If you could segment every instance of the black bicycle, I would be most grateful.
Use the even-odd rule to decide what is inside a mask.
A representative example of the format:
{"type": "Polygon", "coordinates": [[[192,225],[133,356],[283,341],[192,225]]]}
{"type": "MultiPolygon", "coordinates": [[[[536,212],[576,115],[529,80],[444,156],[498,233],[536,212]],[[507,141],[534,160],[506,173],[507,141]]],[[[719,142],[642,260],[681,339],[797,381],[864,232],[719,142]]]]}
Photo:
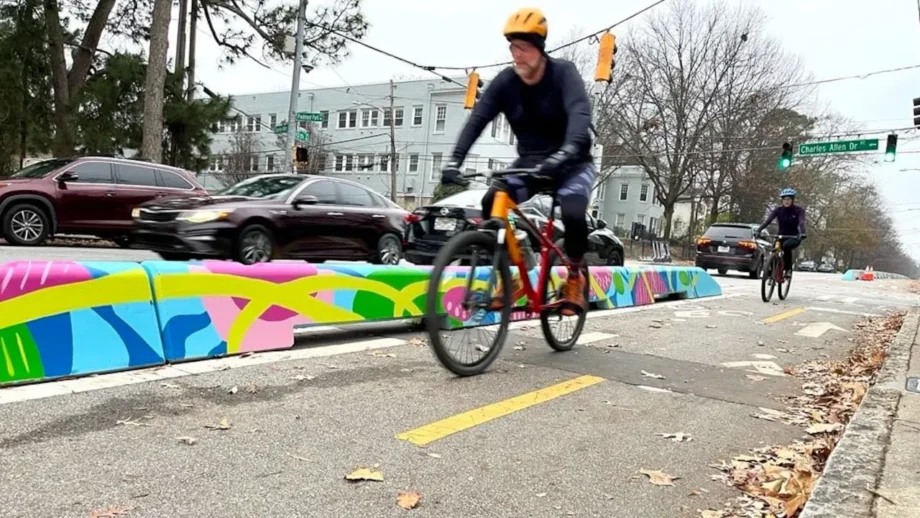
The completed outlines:
{"type": "Polygon", "coordinates": [[[772,239],[774,243],[767,260],[765,260],[762,274],[761,291],[762,301],[769,302],[772,298],[774,290],[778,288],[778,295],[780,300],[785,300],[788,295],[792,279],[792,271],[790,270],[787,278],[784,269],[782,243],[783,239],[799,238],[801,236],[795,235],[778,235],[774,236],[764,235],[765,238],[772,239]]]}

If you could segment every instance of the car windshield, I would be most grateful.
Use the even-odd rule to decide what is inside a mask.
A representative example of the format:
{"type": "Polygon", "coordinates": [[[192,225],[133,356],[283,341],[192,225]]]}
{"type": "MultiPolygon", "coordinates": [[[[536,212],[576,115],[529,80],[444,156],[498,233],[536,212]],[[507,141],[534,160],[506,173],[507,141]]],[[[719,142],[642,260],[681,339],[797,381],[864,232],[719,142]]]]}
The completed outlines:
{"type": "Polygon", "coordinates": [[[68,164],[74,161],[73,159],[54,159],[50,160],[46,160],[34,163],[9,176],[13,178],[41,178],[55,170],[68,164]]]}
{"type": "Polygon", "coordinates": [[[433,204],[435,206],[471,207],[481,207],[482,199],[486,192],[486,189],[474,189],[462,192],[443,199],[433,204]]]}
{"type": "Polygon", "coordinates": [[[216,193],[217,195],[238,196],[242,196],[269,199],[278,199],[287,197],[295,187],[297,187],[303,180],[303,178],[288,176],[274,176],[248,179],[228,187],[216,193]]]}
{"type": "Polygon", "coordinates": [[[753,231],[750,227],[734,226],[711,226],[703,236],[712,239],[749,239],[753,237],[753,231]]]}

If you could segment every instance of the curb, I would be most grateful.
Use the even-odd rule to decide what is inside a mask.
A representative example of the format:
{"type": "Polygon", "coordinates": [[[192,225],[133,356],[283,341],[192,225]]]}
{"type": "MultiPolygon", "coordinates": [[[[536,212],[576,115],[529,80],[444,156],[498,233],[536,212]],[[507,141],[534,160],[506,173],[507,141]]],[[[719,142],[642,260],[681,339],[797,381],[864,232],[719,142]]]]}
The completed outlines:
{"type": "Polygon", "coordinates": [[[912,344],[920,326],[920,308],[913,307],[907,314],[900,330],[890,347],[889,355],[879,372],[876,384],[869,389],[826,464],[825,468],[799,518],[859,518],[872,517],[875,495],[865,488],[877,488],[881,477],[893,425],[902,393],[903,380],[907,372],[912,344]]]}

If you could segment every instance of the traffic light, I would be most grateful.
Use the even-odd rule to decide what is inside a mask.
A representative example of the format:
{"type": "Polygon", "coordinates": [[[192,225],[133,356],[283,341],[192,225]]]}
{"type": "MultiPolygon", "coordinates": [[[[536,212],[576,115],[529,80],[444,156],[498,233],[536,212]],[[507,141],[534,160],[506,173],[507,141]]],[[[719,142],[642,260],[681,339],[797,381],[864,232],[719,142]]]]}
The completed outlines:
{"type": "Polygon", "coordinates": [[[297,146],[295,150],[295,162],[301,164],[308,164],[309,161],[308,156],[308,149],[305,147],[297,146]]]}
{"type": "Polygon", "coordinates": [[[790,143],[787,142],[782,145],[782,151],[780,159],[778,161],[778,169],[783,170],[788,169],[791,165],[793,160],[793,156],[792,147],[790,143]]]}
{"type": "Polygon", "coordinates": [[[608,83],[612,82],[612,73],[615,65],[614,58],[616,51],[617,53],[616,39],[615,35],[609,32],[605,32],[599,39],[599,47],[598,60],[595,75],[595,81],[604,81],[608,83]]]}
{"type": "Polygon", "coordinates": [[[915,127],[920,128],[920,97],[913,99],[913,122],[915,127]]]}
{"type": "Polygon", "coordinates": [[[474,71],[469,74],[468,82],[464,104],[464,109],[471,109],[474,107],[476,100],[481,97],[480,89],[484,84],[478,73],[474,71]]]}
{"type": "Polygon", "coordinates": [[[891,134],[887,136],[887,141],[884,162],[894,162],[895,160],[896,151],[898,136],[895,134],[891,134]]]}

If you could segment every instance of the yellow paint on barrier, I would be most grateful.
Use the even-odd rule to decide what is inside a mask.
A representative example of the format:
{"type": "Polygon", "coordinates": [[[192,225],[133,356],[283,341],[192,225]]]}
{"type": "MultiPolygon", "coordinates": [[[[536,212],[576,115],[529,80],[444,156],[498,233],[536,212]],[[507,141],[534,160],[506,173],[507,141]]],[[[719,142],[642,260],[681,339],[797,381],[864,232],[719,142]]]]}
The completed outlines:
{"type": "Polygon", "coordinates": [[[453,434],[530,407],[588,387],[603,382],[604,378],[589,375],[585,375],[567,381],[466,412],[396,435],[396,439],[405,440],[419,446],[423,446],[453,434]]]}
{"type": "Polygon", "coordinates": [[[0,329],[49,316],[88,308],[137,302],[151,302],[150,286],[143,270],[139,269],[110,274],[99,278],[44,288],[0,302],[0,329]],[[138,280],[137,276],[144,276],[143,282],[138,280]]]}
{"type": "Polygon", "coordinates": [[[807,310],[803,307],[801,307],[786,311],[770,317],[763,320],[763,323],[768,324],[777,322],[803,313],[807,310]]]}

